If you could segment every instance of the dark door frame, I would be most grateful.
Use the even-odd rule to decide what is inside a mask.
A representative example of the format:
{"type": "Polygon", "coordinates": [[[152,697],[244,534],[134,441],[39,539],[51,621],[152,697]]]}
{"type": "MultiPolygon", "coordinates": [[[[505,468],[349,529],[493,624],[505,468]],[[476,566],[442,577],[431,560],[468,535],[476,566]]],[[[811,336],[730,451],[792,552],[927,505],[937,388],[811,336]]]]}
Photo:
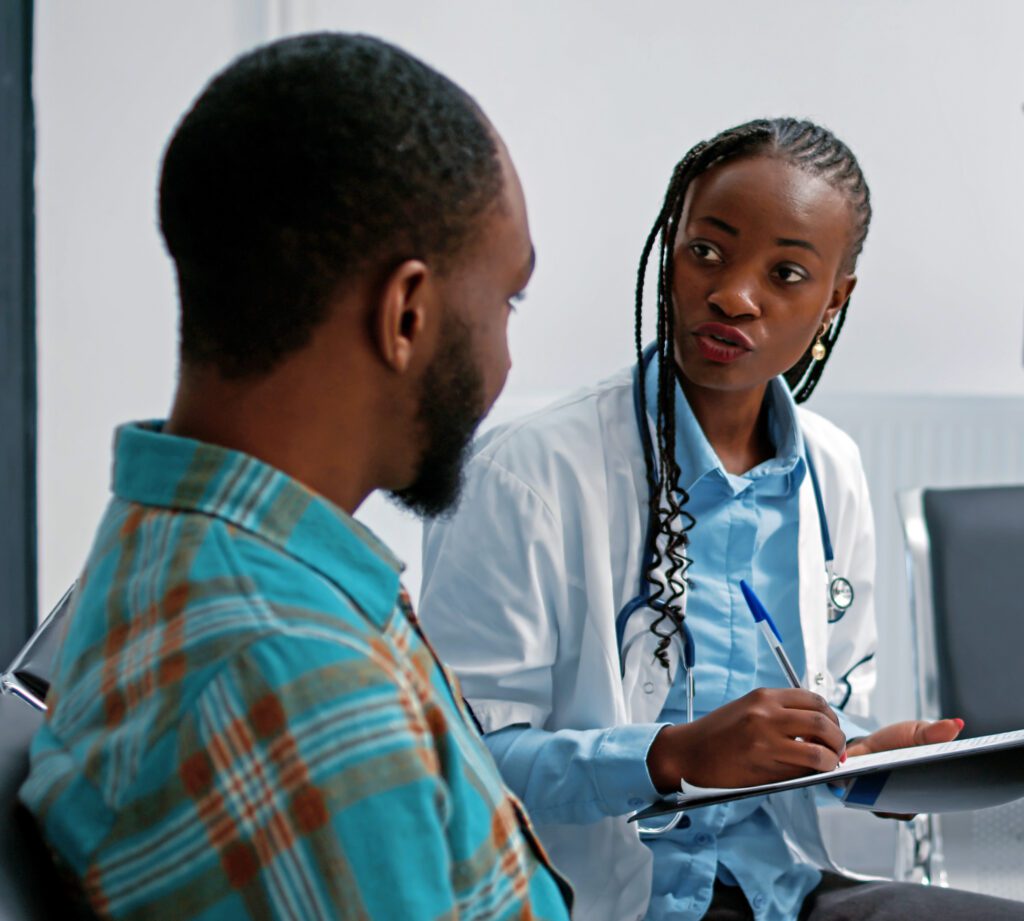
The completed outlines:
{"type": "Polygon", "coordinates": [[[34,187],[35,135],[32,93],[32,58],[33,0],[4,0],[0,5],[0,669],[5,668],[35,626],[37,615],[36,519],[36,402],[35,268],[35,204],[34,187]]]}

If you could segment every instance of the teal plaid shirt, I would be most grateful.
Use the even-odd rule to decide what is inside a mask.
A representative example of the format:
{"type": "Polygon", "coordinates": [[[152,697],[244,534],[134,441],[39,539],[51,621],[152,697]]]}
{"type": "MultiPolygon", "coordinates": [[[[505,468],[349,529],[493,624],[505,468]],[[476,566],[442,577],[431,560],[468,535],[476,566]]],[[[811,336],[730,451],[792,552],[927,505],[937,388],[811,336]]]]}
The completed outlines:
{"type": "Polygon", "coordinates": [[[399,582],[399,564],[371,534],[336,507],[277,470],[240,453],[161,433],[159,424],[123,426],[116,439],[112,498],[88,558],[48,699],[48,719],[33,743],[31,772],[20,795],[97,914],[110,918],[566,919],[570,895],[550,868],[516,799],[507,792],[449,677],[421,635],[399,582]]]}

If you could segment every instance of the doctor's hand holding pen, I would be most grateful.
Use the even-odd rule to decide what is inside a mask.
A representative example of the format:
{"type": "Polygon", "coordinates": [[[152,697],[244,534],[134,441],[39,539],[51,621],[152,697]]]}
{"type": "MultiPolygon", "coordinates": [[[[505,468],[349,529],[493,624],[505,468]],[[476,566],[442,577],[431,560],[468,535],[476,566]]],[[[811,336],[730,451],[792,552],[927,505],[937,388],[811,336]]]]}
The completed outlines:
{"type": "Polygon", "coordinates": [[[667,726],[658,733],[648,752],[647,763],[649,774],[659,792],[665,794],[679,790],[682,778],[696,786],[730,788],[779,781],[811,773],[832,770],[845,758],[846,740],[835,714],[822,697],[807,690],[790,688],[774,689],[760,688],[690,723],[667,726]]]}
{"type": "MultiPolygon", "coordinates": [[[[912,720],[891,724],[861,738],[848,740],[845,756],[856,756],[891,750],[953,741],[965,726],[963,720],[955,718],[934,721],[912,720]]],[[[801,683],[782,645],[782,638],[771,617],[753,590],[745,581],[741,580],[740,587],[754,620],[792,687],[799,688],[801,683]]],[[[876,813],[881,816],[902,819],[913,818],[905,815],[888,815],[876,813]]]]}
{"type": "Polygon", "coordinates": [[[757,689],[691,723],[665,727],[654,739],[647,756],[648,771],[656,788],[663,794],[678,790],[682,779],[696,786],[729,788],[781,781],[813,772],[830,771],[846,758],[846,740],[836,715],[821,696],[803,689],[770,616],[746,582],[739,583],[752,613],[791,687],[786,689],[757,689]]]}

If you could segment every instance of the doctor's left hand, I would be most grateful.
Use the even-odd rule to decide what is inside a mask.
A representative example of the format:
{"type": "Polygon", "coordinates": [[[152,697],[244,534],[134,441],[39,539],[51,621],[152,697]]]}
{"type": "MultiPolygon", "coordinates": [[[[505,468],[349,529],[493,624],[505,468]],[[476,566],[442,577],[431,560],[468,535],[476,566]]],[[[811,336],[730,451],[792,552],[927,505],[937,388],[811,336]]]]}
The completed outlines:
{"type": "Polygon", "coordinates": [[[945,719],[932,722],[920,720],[904,721],[888,725],[866,736],[849,742],[846,751],[848,756],[861,755],[917,746],[952,741],[958,736],[964,725],[961,719],[945,719]]]}
{"type": "MultiPolygon", "coordinates": [[[[932,722],[919,720],[903,721],[884,727],[865,737],[849,742],[846,750],[848,756],[861,755],[921,745],[941,743],[954,740],[962,730],[964,723],[962,719],[944,719],[932,722]]],[[[913,815],[882,813],[874,813],[880,817],[906,821],[912,819],[913,815]]]]}

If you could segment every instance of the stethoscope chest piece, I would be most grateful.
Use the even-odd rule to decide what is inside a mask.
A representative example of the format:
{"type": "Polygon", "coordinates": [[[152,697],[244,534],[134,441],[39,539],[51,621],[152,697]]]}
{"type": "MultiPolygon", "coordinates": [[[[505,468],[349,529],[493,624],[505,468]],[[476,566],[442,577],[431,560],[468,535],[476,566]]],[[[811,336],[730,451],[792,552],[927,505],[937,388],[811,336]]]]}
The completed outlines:
{"type": "Polygon", "coordinates": [[[823,545],[827,583],[827,601],[826,610],[828,623],[832,624],[841,620],[853,603],[855,594],[851,582],[844,577],[836,575],[834,571],[834,554],[823,501],[821,489],[814,463],[808,451],[805,456],[808,471],[812,484],[816,502],[823,545]]]}
{"type": "Polygon", "coordinates": [[[828,619],[831,624],[840,620],[851,606],[854,600],[854,591],[852,585],[846,578],[839,576],[834,576],[829,580],[828,591],[828,619]]]}

